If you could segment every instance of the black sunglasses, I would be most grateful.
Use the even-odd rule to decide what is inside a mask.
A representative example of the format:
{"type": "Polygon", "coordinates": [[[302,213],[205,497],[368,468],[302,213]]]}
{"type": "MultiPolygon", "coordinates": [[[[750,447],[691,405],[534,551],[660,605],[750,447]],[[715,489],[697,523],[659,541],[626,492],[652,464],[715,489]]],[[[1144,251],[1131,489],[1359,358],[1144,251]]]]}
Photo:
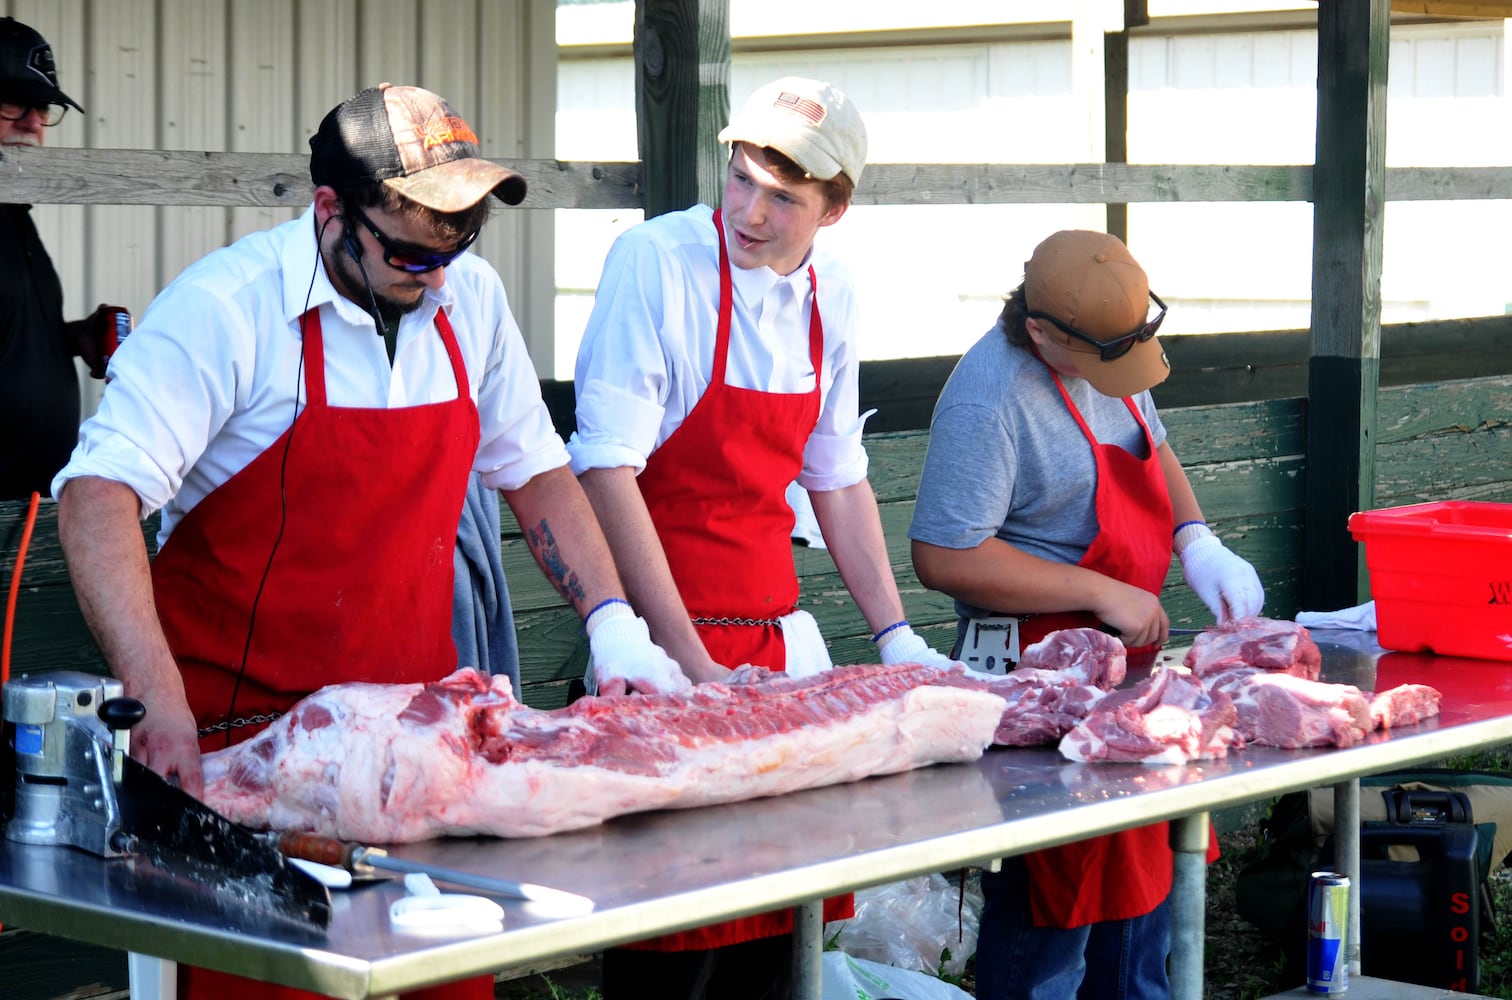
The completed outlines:
{"type": "Polygon", "coordinates": [[[357,207],[349,205],[346,210],[360,222],[380,244],[384,254],[384,262],[390,266],[409,273],[426,273],[446,266],[467,250],[478,237],[480,230],[475,231],[464,238],[458,246],[450,250],[440,251],[391,239],[374,225],[372,221],[357,207]]]}
{"type": "Polygon", "coordinates": [[[50,127],[59,124],[67,112],[67,106],[59,104],[0,101],[0,118],[11,121],[20,121],[35,111],[41,114],[43,127],[50,127]]]}
{"type": "Polygon", "coordinates": [[[1157,315],[1135,331],[1109,340],[1101,340],[1075,328],[1055,317],[1039,311],[1028,311],[1027,315],[1032,318],[1051,323],[1071,336],[1098,348],[1101,361],[1114,361],[1128,353],[1136,343],[1142,343],[1152,338],[1159,329],[1167,310],[1166,304],[1152,291],[1148,294],[1159,309],[1157,315]]]}

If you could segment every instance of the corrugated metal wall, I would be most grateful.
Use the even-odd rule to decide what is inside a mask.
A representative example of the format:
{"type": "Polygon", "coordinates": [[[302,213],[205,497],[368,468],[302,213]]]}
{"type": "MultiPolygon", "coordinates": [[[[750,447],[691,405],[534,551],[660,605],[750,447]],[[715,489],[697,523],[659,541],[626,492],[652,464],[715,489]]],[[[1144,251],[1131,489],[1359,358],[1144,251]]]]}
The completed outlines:
{"type": "MultiPolygon", "coordinates": [[[[48,135],[48,146],[71,147],[306,153],[308,138],[331,107],[360,88],[383,81],[419,84],[444,95],[476,129],[490,158],[552,156],[555,91],[555,0],[0,0],[0,14],[9,14],[39,30],[53,47],[62,87],[88,114],[71,113],[48,135]]],[[[159,208],[135,206],[39,206],[34,212],[64,284],[66,315],[76,319],[103,301],[123,304],[138,314],[185,265],[217,247],[297,214],[280,208],[159,208]]],[[[502,211],[482,236],[477,249],[500,269],[526,334],[549,346],[551,333],[550,211],[502,211]],[[519,250],[527,241],[546,250],[544,268],[519,250]]],[[[86,379],[86,411],[96,402],[99,384],[86,379]]]]}

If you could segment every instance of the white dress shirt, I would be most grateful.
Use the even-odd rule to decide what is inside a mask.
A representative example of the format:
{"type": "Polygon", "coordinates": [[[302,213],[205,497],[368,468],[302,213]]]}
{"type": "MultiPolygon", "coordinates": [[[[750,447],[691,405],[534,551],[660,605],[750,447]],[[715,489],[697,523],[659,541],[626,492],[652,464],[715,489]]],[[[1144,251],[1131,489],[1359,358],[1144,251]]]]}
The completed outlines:
{"type": "Polygon", "coordinates": [[[539,383],[496,270],[471,252],[446,267],[443,287],[427,291],[418,309],[402,317],[392,367],[371,315],[336,292],[317,256],[313,206],[301,218],[249,236],[192,264],[160,294],[110,362],[108,385],[98,412],[81,427],[79,446],[51,486],[55,497],[71,477],[99,476],[129,484],[140,496],[142,517],[162,507],[161,544],[185,513],[279,439],[306,401],[300,318],[310,308],[320,309],[328,403],[335,407],[408,407],[457,398],[457,388],[444,345],[434,324],[436,310],[445,308],[456,335],[480,417],[481,437],[473,468],[490,488],[516,489],[538,474],[567,464],[568,456],[541,398],[539,383]]]}
{"type": "MultiPolygon", "coordinates": [[[[719,304],[718,240],[709,206],[699,206],[647,220],[618,237],[607,258],[575,369],[577,429],[568,443],[574,471],[630,466],[640,471],[651,453],[671,436],[702,396],[711,381],[719,304]]],[[[726,379],[731,386],[777,393],[810,393],[816,382],[809,351],[810,263],[815,269],[824,336],[820,416],[806,446],[799,484],[821,492],[853,485],[866,477],[867,456],[860,440],[865,417],[858,414],[858,322],[855,295],[848,271],[835,259],[815,249],[806,263],[785,277],[766,267],[748,270],[732,267],[734,295],[726,379]]]]}

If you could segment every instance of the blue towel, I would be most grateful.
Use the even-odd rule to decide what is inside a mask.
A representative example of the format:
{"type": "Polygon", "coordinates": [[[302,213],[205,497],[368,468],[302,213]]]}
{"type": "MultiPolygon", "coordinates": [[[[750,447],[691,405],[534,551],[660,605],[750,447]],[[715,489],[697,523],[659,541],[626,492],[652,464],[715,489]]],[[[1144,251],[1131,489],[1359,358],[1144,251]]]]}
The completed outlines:
{"type": "Polygon", "coordinates": [[[475,666],[491,674],[508,676],[517,698],[521,696],[517,640],[501,555],[500,498],[498,492],[485,486],[479,474],[472,474],[459,523],[454,560],[454,595],[452,632],[457,651],[459,667],[475,666]]]}

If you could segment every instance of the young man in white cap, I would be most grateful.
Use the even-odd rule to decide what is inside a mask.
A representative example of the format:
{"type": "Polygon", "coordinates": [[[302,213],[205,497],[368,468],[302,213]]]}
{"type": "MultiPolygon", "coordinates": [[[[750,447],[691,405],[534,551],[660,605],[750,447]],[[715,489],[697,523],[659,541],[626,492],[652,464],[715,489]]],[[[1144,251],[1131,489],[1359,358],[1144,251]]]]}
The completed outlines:
{"type": "MultiPolygon", "coordinates": [[[[998,659],[1016,660],[1021,649],[1056,629],[1105,625],[1117,630],[1130,650],[1130,666],[1149,663],[1168,637],[1169,620],[1158,599],[1175,549],[1188,582],[1219,621],[1261,613],[1264,589],[1250,564],[1224,547],[1204,523],[1195,496],[1168,442],[1149,392],[1169,371],[1156,335],[1166,307],[1150,290],[1144,271],[1117,237],[1092,231],[1061,231],[1039,243],[994,327],[958,362],[937,403],[910,533],[914,564],[921,582],[955,598],[960,616],[957,650],[964,658],[992,646],[998,659]]],[[[1010,859],[983,880],[985,898],[976,963],[978,997],[990,1000],[1073,996],[1166,997],[1172,857],[1165,823],[1010,859]]]]}
{"type": "MultiPolygon", "coordinates": [[[[73,356],[82,355],[97,378],[103,376],[102,343],[107,330],[113,332],[116,308],[102,305],[87,319],[64,322],[62,285],[25,204],[0,204],[0,273],[7,275],[0,287],[0,426],[7,430],[0,438],[0,499],[22,499],[34,492],[46,494],[53,474],[63,465],[77,440],[80,415],[80,391],[73,356]]],[[[83,110],[60,89],[52,49],[37,31],[11,17],[0,18],[0,147],[43,147],[48,128],[60,124],[69,108],[83,110]]]]}
{"type": "MultiPolygon", "coordinates": [[[[846,95],[821,81],[788,77],[758,89],[718,137],[732,147],[720,210],[702,206],[648,220],[621,236],[608,255],[576,366],[577,430],[568,443],[574,466],[602,523],[630,594],[659,642],[695,682],[718,681],[745,663],[798,674],[827,669],[830,659],[814,618],[799,609],[786,489],[794,480],[806,488],[826,543],[876,642],[882,662],[948,663],[908,627],[891,570],[862,442],[857,392],[859,320],[849,272],[814,244],[819,230],[842,219],[864,166],[867,139],[861,117],[846,95]]],[[[656,983],[660,997],[782,997],[790,987],[790,914],[784,910],[609,951],[604,962],[606,1000],[635,996],[636,981],[656,983]]],[[[602,692],[638,686],[604,665],[587,680],[602,692]]],[[[845,912],[829,905],[827,920],[845,912]]]]}
{"type": "MultiPolygon", "coordinates": [[[[526,195],[522,177],[481,157],[477,136],[447,103],[428,90],[384,85],[362,91],[330,112],[310,141],[314,201],[302,217],[209,254],[164,289],[110,365],[110,382],[69,463],[55,479],[62,542],[80,604],[110,667],[148,710],[134,734],[133,753],[195,794],[201,789],[200,753],[249,737],[300,697],[328,683],[351,681],[410,682],[437,680],[459,667],[451,636],[454,545],[468,477],[476,472],[510,504],[544,573],[589,623],[592,654],[653,686],[689,686],[627,606],[610,553],[552,425],[499,276],[482,258],[466,253],[489,214],[488,195],[515,205],[526,195]],[[149,566],[139,520],[157,507],[163,510],[159,552],[149,566]]],[[[306,994],[192,969],[189,996],[268,998],[306,994]]],[[[491,978],[483,977],[432,995],[492,997],[491,978]]]]}

